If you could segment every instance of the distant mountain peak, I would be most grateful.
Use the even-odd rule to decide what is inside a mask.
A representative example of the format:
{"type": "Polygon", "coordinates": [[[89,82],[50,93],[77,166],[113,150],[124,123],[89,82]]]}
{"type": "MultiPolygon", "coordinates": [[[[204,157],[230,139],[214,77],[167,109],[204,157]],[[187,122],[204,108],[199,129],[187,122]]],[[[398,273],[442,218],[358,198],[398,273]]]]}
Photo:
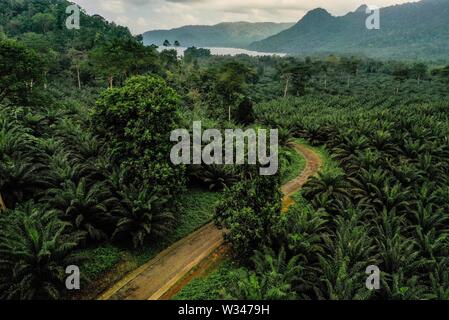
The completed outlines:
{"type": "Polygon", "coordinates": [[[369,7],[365,4],[364,4],[360,6],[354,11],[357,12],[363,12],[365,13],[367,8],[369,7]]]}
{"type": "Polygon", "coordinates": [[[333,17],[329,12],[322,8],[317,8],[307,12],[307,14],[300,20],[303,22],[308,22],[313,23],[324,19],[328,19],[333,17]]]}
{"type": "Polygon", "coordinates": [[[323,8],[317,8],[310,11],[305,15],[308,16],[331,16],[331,15],[328,11],[323,8]]]}

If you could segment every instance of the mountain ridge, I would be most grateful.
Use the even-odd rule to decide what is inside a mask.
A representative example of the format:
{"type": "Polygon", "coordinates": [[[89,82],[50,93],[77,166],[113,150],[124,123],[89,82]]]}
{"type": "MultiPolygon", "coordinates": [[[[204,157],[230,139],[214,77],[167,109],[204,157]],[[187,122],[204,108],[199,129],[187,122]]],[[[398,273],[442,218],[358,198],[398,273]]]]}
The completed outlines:
{"type": "Polygon", "coordinates": [[[148,45],[153,44],[160,46],[167,40],[173,44],[174,41],[179,41],[181,45],[187,47],[191,46],[204,47],[229,47],[246,48],[255,41],[261,40],[278,33],[294,25],[293,23],[258,22],[254,23],[242,21],[236,22],[224,22],[213,25],[190,25],[168,30],[154,30],[143,33],[144,44],[148,45]]]}
{"type": "Polygon", "coordinates": [[[412,2],[380,8],[380,30],[370,30],[366,28],[365,22],[369,15],[365,13],[366,7],[360,6],[356,11],[350,12],[343,16],[333,16],[323,9],[319,8],[308,12],[300,21],[290,28],[268,38],[252,43],[249,48],[256,51],[279,52],[294,54],[320,54],[325,53],[348,54],[360,54],[375,57],[402,58],[445,58],[449,58],[449,27],[449,0],[422,0],[418,2],[412,2]]]}

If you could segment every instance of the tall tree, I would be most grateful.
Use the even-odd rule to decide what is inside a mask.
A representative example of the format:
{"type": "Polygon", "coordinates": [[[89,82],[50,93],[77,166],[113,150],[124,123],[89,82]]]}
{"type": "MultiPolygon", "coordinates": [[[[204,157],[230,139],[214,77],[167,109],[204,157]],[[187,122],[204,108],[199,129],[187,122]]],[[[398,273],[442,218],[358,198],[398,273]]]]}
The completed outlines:
{"type": "Polygon", "coordinates": [[[56,24],[56,18],[50,13],[46,13],[40,12],[36,14],[31,18],[34,27],[36,31],[42,33],[46,33],[52,29],[56,24]]]}
{"type": "Polygon", "coordinates": [[[227,107],[228,115],[228,120],[231,121],[232,110],[232,106],[236,104],[238,97],[245,95],[248,86],[248,82],[255,80],[256,76],[256,71],[245,64],[235,61],[226,63],[218,70],[217,83],[217,90],[223,97],[224,102],[227,107]]]}
{"type": "Polygon", "coordinates": [[[300,61],[294,58],[289,58],[285,60],[277,67],[282,79],[284,79],[286,83],[284,90],[284,96],[286,96],[291,90],[295,96],[299,96],[304,95],[307,84],[311,77],[311,62],[300,61]]]}
{"type": "Polygon", "coordinates": [[[14,40],[0,40],[0,102],[4,102],[5,98],[13,102],[22,102],[26,100],[35,83],[42,79],[42,65],[39,56],[33,51],[28,49],[14,40]]]}
{"type": "Polygon", "coordinates": [[[77,81],[78,89],[81,89],[81,75],[80,77],[81,69],[81,65],[86,61],[87,57],[86,53],[82,51],[77,50],[73,48],[71,48],[68,52],[68,56],[70,57],[72,69],[74,69],[76,76],[77,81]]]}
{"type": "MultiPolygon", "coordinates": [[[[394,79],[395,80],[399,82],[399,84],[405,81],[407,79],[410,77],[410,68],[406,65],[402,63],[396,65],[393,70],[392,75],[394,79]]],[[[400,93],[399,92],[399,85],[396,88],[396,94],[400,93]]]]}
{"type": "Polygon", "coordinates": [[[31,32],[21,35],[20,38],[21,42],[31,49],[35,51],[39,55],[43,72],[43,78],[45,88],[47,86],[48,78],[49,73],[57,71],[59,55],[53,48],[53,44],[48,36],[31,32]]]}
{"type": "Polygon", "coordinates": [[[416,63],[412,65],[410,72],[411,76],[412,76],[417,79],[419,87],[421,80],[425,78],[427,76],[428,70],[428,66],[424,63],[416,63]]]}
{"type": "Polygon", "coordinates": [[[155,48],[151,47],[146,47],[134,39],[114,39],[114,40],[106,43],[96,48],[90,52],[90,58],[99,73],[107,77],[109,86],[109,88],[113,88],[114,80],[118,78],[125,81],[129,76],[149,72],[157,72],[159,67],[158,62],[159,58],[155,48]]]}
{"type": "Polygon", "coordinates": [[[1,194],[0,192],[0,212],[5,209],[6,209],[6,207],[1,194]]]}
{"type": "Polygon", "coordinates": [[[138,185],[145,184],[150,187],[170,194],[174,194],[183,181],[181,173],[183,169],[178,166],[174,166],[170,160],[170,152],[172,145],[170,141],[170,132],[179,127],[179,116],[178,112],[179,99],[174,90],[167,86],[164,80],[158,77],[148,76],[136,76],[127,80],[123,87],[105,91],[98,102],[94,119],[95,125],[101,136],[104,136],[118,155],[117,164],[129,167],[129,172],[138,185]]]}
{"type": "Polygon", "coordinates": [[[343,57],[341,61],[341,66],[344,72],[346,72],[347,76],[347,86],[349,89],[350,85],[351,76],[356,76],[358,73],[358,69],[360,64],[360,60],[354,57],[350,57],[350,58],[343,57]]]}

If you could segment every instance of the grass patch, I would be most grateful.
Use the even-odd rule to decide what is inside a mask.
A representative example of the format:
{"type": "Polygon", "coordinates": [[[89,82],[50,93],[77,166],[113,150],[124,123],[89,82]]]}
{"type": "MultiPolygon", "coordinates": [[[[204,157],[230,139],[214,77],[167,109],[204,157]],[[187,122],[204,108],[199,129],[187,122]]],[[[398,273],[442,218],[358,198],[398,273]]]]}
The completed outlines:
{"type": "Polygon", "coordinates": [[[232,280],[231,273],[239,268],[235,263],[228,259],[221,263],[219,267],[206,276],[194,279],[185,286],[172,300],[220,300],[224,298],[224,294],[225,288],[229,286],[232,280]]]}
{"type": "Polygon", "coordinates": [[[281,148],[280,157],[280,162],[281,164],[280,169],[281,179],[281,183],[284,184],[292,180],[301,174],[305,167],[306,163],[305,159],[297,152],[291,148],[281,148]]]}
{"type": "Polygon", "coordinates": [[[110,244],[106,244],[96,248],[90,248],[82,251],[87,256],[88,260],[84,264],[82,267],[83,272],[88,278],[92,279],[96,278],[103,273],[113,268],[120,260],[122,256],[120,249],[110,244]]]}

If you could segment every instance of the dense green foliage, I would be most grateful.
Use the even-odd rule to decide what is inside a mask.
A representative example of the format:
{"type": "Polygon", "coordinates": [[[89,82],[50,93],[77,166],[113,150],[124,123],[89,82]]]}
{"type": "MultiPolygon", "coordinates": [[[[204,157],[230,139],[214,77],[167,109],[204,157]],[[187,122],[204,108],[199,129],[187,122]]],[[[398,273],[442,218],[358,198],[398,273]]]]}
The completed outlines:
{"type": "Polygon", "coordinates": [[[301,136],[318,145],[325,144],[344,171],[325,170],[307,184],[303,195],[309,206],[294,208],[288,215],[296,215],[294,224],[290,221],[280,228],[285,238],[276,247],[287,247],[289,256],[301,256],[298,263],[303,269],[302,285],[294,291],[303,297],[333,299],[364,299],[373,295],[378,298],[389,299],[447,298],[447,276],[443,266],[447,263],[446,198],[447,184],[446,177],[448,168],[447,151],[447,103],[440,101],[430,103],[411,97],[407,100],[373,95],[364,98],[335,96],[311,97],[278,101],[260,105],[256,110],[260,121],[289,128],[301,136]],[[382,285],[380,291],[368,292],[363,281],[366,267],[372,264],[378,265],[382,272],[382,285]],[[311,286],[310,279],[316,279],[311,286]]]}
{"type": "Polygon", "coordinates": [[[175,92],[165,84],[164,79],[140,76],[129,79],[123,87],[105,91],[97,103],[96,112],[92,118],[97,132],[111,144],[112,151],[117,157],[116,161],[138,183],[147,183],[147,187],[152,185],[160,191],[172,194],[179,192],[183,184],[181,176],[182,170],[173,166],[169,158],[171,148],[170,133],[179,126],[178,98],[175,92]],[[168,191],[164,188],[178,184],[180,188],[168,191]]]}
{"type": "MultiPolygon", "coordinates": [[[[97,280],[123,262],[135,268],[171,244],[215,218],[217,225],[227,230],[226,236],[236,264],[212,278],[215,283],[222,277],[224,288],[214,288],[211,297],[258,299],[449,299],[447,211],[449,192],[448,95],[449,67],[442,64],[388,61],[330,55],[324,58],[234,57],[212,57],[208,51],[190,47],[184,59],[178,59],[174,50],[161,51],[142,45],[142,38],[97,16],[82,15],[83,31],[64,28],[66,1],[11,0],[0,3],[0,227],[0,299],[53,299],[70,297],[64,285],[66,267],[72,263],[80,266],[82,274],[97,280]],[[256,166],[174,166],[170,160],[170,131],[176,128],[187,128],[200,119],[204,128],[279,128],[280,172],[274,176],[260,176],[256,166]],[[297,175],[304,163],[287,146],[294,137],[326,149],[339,167],[326,165],[320,174],[310,180],[292,208],[280,215],[280,184],[297,175]],[[374,263],[382,270],[381,290],[369,292],[365,287],[365,268],[374,263]],[[224,191],[214,194],[205,189],[224,191]]],[[[206,283],[196,290],[213,289],[206,283]]]]}
{"type": "Polygon", "coordinates": [[[134,77],[131,88],[107,92],[95,105],[99,92],[111,75],[100,62],[109,58],[108,46],[117,45],[114,75],[121,81],[133,75],[151,72],[158,73],[162,60],[153,48],[146,48],[125,29],[108,23],[100,17],[92,17],[82,14],[83,33],[67,29],[57,22],[65,22],[67,1],[57,1],[44,5],[39,1],[2,1],[2,26],[7,35],[16,39],[0,39],[1,83],[0,128],[0,186],[1,206],[5,205],[8,210],[2,218],[2,230],[0,244],[5,257],[0,264],[2,283],[1,295],[5,298],[66,298],[65,281],[65,268],[72,262],[79,265],[75,258],[78,250],[112,242],[122,245],[146,246],[172,231],[179,217],[175,212],[177,202],[173,195],[183,190],[183,177],[165,165],[161,156],[169,146],[160,144],[179,118],[177,95],[158,77],[134,77]],[[120,96],[120,92],[130,93],[134,91],[136,99],[127,110],[127,122],[134,115],[135,122],[128,127],[112,109],[104,119],[106,110],[101,108],[106,99],[120,96]],[[145,135],[147,122],[138,124],[137,109],[143,118],[154,113],[154,129],[160,128],[157,135],[145,135]],[[122,166],[127,161],[140,163],[141,167],[133,171],[122,166]],[[124,129],[120,132],[107,127],[121,124],[124,129]],[[106,76],[97,83],[96,74],[106,76]],[[166,116],[164,125],[159,121],[162,114],[166,116]],[[115,136],[106,136],[105,129],[109,133],[115,132],[115,136]],[[157,98],[147,98],[158,91],[157,98]],[[28,24],[30,14],[34,25],[28,24]],[[146,155],[140,160],[138,152],[146,155]],[[139,137],[136,141],[129,137],[139,137]]]}
{"type": "Polygon", "coordinates": [[[26,103],[24,97],[26,97],[32,92],[33,84],[34,82],[38,82],[42,75],[43,70],[40,67],[41,62],[37,54],[28,50],[23,46],[12,40],[6,40],[0,42],[0,55],[2,58],[0,61],[0,70],[2,70],[0,78],[0,102],[3,102],[7,97],[9,101],[19,103],[26,103]]]}
{"type": "Polygon", "coordinates": [[[218,226],[227,229],[225,239],[231,244],[233,251],[239,258],[244,259],[248,258],[256,248],[264,244],[270,244],[271,239],[269,235],[272,233],[272,227],[274,222],[279,213],[281,200],[279,175],[273,176],[259,176],[257,169],[259,168],[253,166],[252,168],[244,168],[240,180],[224,192],[223,200],[217,207],[215,215],[215,221],[218,226]]]}
{"type": "Polygon", "coordinates": [[[57,216],[41,207],[37,207],[31,204],[24,207],[4,213],[0,219],[0,251],[1,255],[0,274],[0,299],[41,299],[50,298],[57,299],[61,297],[60,293],[65,286],[66,270],[67,266],[79,264],[83,259],[82,255],[74,253],[73,249],[77,247],[81,239],[80,234],[67,233],[69,225],[60,221],[57,216]]]}

